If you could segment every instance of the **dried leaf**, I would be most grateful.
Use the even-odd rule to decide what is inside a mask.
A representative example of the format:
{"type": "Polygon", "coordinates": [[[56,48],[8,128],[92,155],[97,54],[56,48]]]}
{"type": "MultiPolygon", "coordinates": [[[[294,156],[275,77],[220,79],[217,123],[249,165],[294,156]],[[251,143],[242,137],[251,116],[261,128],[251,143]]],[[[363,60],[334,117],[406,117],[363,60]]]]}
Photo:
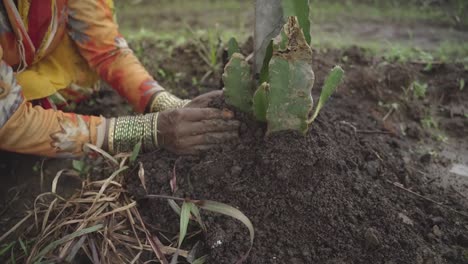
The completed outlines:
{"type": "Polygon", "coordinates": [[[139,168],[138,175],[142,185],[145,191],[146,193],[147,191],[145,177],[145,171],[143,165],[143,163],[141,162],[139,162],[139,168]]]}

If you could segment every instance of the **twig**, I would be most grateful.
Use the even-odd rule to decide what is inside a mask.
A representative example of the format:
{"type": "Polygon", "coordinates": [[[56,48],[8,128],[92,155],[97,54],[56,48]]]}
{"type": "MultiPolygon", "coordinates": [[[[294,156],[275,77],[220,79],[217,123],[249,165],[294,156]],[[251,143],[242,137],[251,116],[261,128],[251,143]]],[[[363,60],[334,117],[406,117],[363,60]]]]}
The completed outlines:
{"type": "Polygon", "coordinates": [[[404,187],[400,183],[396,182],[391,182],[393,181],[386,180],[386,181],[399,189],[407,192],[413,195],[418,197],[435,204],[444,208],[460,215],[468,218],[468,214],[458,211],[448,206],[434,200],[430,198],[424,196],[411,190],[404,187]]]}
{"type": "Polygon", "coordinates": [[[382,119],[383,121],[387,121],[385,120],[396,110],[392,107],[388,112],[382,119]]]}
{"type": "Polygon", "coordinates": [[[349,127],[353,129],[354,133],[369,134],[392,134],[392,133],[388,131],[370,130],[361,130],[357,129],[354,125],[346,121],[342,121],[338,122],[349,127]]]}

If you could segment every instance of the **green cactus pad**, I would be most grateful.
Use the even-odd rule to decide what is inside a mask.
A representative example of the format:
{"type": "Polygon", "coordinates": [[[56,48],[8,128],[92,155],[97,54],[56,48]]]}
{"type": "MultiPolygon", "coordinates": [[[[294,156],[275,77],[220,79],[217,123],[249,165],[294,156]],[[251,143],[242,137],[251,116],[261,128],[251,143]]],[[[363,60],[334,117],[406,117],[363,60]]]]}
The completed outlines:
{"type": "Polygon", "coordinates": [[[244,56],[238,53],[234,53],[225,68],[222,78],[225,86],[224,93],[225,99],[228,104],[233,106],[244,112],[248,113],[252,112],[252,97],[253,95],[251,71],[250,67],[245,60],[244,56]]]}
{"type": "Polygon", "coordinates": [[[232,59],[231,58],[234,53],[239,53],[240,51],[240,49],[237,40],[235,38],[231,38],[228,43],[228,59],[232,59]]]}
{"type": "Polygon", "coordinates": [[[265,82],[257,89],[253,97],[253,111],[255,118],[259,121],[266,122],[266,115],[268,107],[269,101],[268,97],[269,95],[269,84],[265,82]]]}
{"type": "Polygon", "coordinates": [[[290,17],[285,27],[285,31],[288,41],[286,49],[282,50],[275,50],[269,66],[269,82],[270,86],[269,97],[269,103],[266,117],[268,124],[267,134],[284,130],[297,130],[304,134],[307,132],[309,115],[313,106],[313,101],[311,93],[315,77],[312,68],[312,52],[306,40],[296,17],[290,17]]]}
{"type": "Polygon", "coordinates": [[[267,135],[277,131],[290,130],[297,130],[304,134],[308,131],[308,117],[313,105],[313,101],[310,92],[314,82],[314,75],[309,63],[302,61],[290,61],[275,56],[270,63],[270,81],[269,104],[266,117],[268,122],[268,126],[267,135]]]}

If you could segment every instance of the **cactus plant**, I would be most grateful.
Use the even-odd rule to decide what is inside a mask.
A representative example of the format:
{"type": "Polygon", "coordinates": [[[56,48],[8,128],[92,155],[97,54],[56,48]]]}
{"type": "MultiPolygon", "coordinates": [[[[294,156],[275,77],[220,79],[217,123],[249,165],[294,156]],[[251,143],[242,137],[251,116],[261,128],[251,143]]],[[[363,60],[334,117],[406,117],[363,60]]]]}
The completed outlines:
{"type": "MultiPolygon", "coordinates": [[[[310,118],[313,107],[313,100],[311,94],[315,76],[312,67],[312,51],[309,45],[311,40],[310,32],[309,5],[309,0],[277,0],[269,3],[273,14],[280,9],[287,21],[277,38],[261,41],[262,51],[254,51],[261,52],[262,56],[254,56],[261,58],[263,67],[258,69],[259,62],[254,63],[255,71],[255,76],[261,84],[255,92],[253,91],[254,79],[250,67],[239,53],[234,53],[226,67],[223,76],[225,87],[226,102],[245,112],[252,113],[258,121],[267,122],[268,126],[267,134],[284,130],[295,130],[305,134],[309,126],[313,122],[324,105],[341,81],[344,73],[340,67],[335,67],[326,80],[317,107],[310,118]]],[[[230,55],[235,48],[234,41],[230,41],[230,55]]],[[[258,28],[264,27],[265,21],[274,21],[266,18],[258,28]]],[[[270,30],[275,30],[276,24],[266,28],[270,30]]],[[[259,34],[262,36],[270,34],[259,34]]]]}

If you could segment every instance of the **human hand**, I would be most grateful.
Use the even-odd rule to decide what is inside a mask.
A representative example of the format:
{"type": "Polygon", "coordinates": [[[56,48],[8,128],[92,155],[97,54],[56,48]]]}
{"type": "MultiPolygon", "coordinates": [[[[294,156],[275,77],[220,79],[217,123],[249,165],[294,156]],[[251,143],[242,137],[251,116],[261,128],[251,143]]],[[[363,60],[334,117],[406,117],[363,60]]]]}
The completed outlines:
{"type": "MultiPolygon", "coordinates": [[[[160,112],[158,118],[157,131],[158,145],[163,148],[168,150],[174,153],[183,155],[196,154],[237,138],[240,122],[233,119],[233,112],[211,108],[183,108],[179,109],[169,110],[160,112]]],[[[210,98],[214,95],[207,95],[198,101],[198,105],[202,105],[206,103],[206,98],[210,98]]]]}
{"type": "Polygon", "coordinates": [[[187,104],[183,107],[186,108],[205,108],[209,106],[209,105],[215,98],[220,97],[224,94],[222,90],[215,90],[198,96],[193,99],[187,104]]]}

